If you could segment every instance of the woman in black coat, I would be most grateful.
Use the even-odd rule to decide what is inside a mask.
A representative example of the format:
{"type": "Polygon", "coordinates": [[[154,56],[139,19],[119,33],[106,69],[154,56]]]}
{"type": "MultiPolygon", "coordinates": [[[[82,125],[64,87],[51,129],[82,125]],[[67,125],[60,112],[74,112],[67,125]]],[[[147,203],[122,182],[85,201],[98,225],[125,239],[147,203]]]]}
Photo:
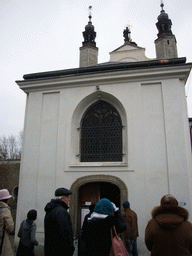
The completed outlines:
{"type": "Polygon", "coordinates": [[[115,226],[117,233],[121,233],[125,231],[126,229],[126,224],[118,208],[116,208],[115,204],[111,203],[111,201],[105,198],[102,198],[96,205],[94,211],[88,219],[86,223],[84,224],[83,235],[83,240],[85,241],[86,253],[87,256],[109,256],[110,251],[111,247],[111,229],[114,225],[115,226]]]}

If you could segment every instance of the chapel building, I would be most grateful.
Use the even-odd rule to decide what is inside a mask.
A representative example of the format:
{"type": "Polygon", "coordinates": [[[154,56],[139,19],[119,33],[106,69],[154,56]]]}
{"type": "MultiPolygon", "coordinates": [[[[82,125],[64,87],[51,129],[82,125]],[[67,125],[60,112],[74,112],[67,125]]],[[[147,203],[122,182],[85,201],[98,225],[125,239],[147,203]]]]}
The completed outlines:
{"type": "Polygon", "coordinates": [[[91,203],[97,203],[100,198],[107,198],[114,202],[123,212],[122,201],[129,199],[132,209],[138,214],[139,226],[138,251],[140,256],[149,255],[144,242],[144,231],[151,214],[153,207],[159,205],[162,196],[169,193],[174,195],[191,213],[192,201],[192,181],[191,148],[185,89],[185,85],[191,70],[192,63],[186,63],[186,57],[179,58],[177,52],[176,39],[171,29],[172,23],[161,4],[161,11],[156,24],[158,31],[157,39],[155,40],[156,58],[150,59],[145,56],[145,49],[139,46],[131,40],[130,30],[128,26],[124,31],[124,44],[110,53],[110,58],[109,62],[98,64],[98,49],[96,45],[96,34],[91,15],[83,33],[84,40],[80,49],[80,68],[37,73],[24,75],[22,81],[16,81],[19,86],[27,95],[22,158],[21,162],[17,217],[17,230],[20,223],[25,217],[27,211],[34,208],[38,211],[37,228],[37,238],[40,242],[37,255],[43,255],[44,233],[44,208],[47,202],[54,197],[54,190],[59,187],[66,187],[73,192],[70,203],[70,213],[73,225],[75,240],[79,236],[83,219],[91,203]]]}

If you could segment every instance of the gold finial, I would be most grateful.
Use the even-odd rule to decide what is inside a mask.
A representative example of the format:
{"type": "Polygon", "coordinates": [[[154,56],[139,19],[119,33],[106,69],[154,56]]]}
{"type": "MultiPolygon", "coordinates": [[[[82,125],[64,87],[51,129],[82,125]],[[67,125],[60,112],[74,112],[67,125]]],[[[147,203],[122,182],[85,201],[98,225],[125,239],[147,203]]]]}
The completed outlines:
{"type": "Polygon", "coordinates": [[[129,30],[132,26],[131,24],[130,26],[130,21],[129,19],[128,24],[126,24],[126,26],[129,30]]]}

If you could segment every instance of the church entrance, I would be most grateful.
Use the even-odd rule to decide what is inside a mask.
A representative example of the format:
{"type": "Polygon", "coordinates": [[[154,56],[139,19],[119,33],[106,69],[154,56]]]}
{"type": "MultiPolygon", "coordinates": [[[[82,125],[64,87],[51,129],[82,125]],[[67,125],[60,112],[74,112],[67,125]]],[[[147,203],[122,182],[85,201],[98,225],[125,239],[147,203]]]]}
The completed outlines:
{"type": "Polygon", "coordinates": [[[123,201],[128,199],[128,190],[126,184],[119,178],[115,176],[109,175],[90,175],[81,177],[74,181],[70,189],[72,192],[69,210],[73,226],[74,234],[77,239],[79,237],[84,217],[89,211],[89,206],[92,204],[96,204],[99,200],[103,198],[107,198],[111,201],[115,203],[117,207],[121,210],[121,206],[123,201]]]}
{"type": "Polygon", "coordinates": [[[114,184],[110,182],[91,182],[81,186],[79,189],[79,198],[78,203],[79,201],[79,208],[78,206],[79,211],[78,215],[78,229],[79,233],[83,223],[84,218],[87,213],[89,213],[89,206],[92,204],[96,204],[99,200],[103,198],[107,198],[111,201],[115,203],[117,207],[120,207],[120,190],[117,185],[114,184]]]}

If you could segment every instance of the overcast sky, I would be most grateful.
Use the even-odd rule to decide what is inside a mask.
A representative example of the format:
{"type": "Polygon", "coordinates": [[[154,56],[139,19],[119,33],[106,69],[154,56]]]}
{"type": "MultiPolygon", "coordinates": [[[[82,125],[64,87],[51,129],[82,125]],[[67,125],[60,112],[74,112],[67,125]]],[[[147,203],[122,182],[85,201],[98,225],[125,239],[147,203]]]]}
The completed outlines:
{"type": "MultiPolygon", "coordinates": [[[[0,0],[0,15],[1,19],[0,34],[0,84],[1,88],[0,99],[0,136],[18,135],[23,128],[26,98],[25,94],[14,81],[23,79],[23,75],[33,73],[47,71],[59,70],[79,67],[79,49],[82,45],[83,38],[82,33],[88,22],[88,7],[92,5],[92,22],[97,33],[96,44],[99,49],[99,55],[98,59],[99,63],[105,62],[109,61],[109,53],[120,46],[124,44],[123,31],[128,23],[131,25],[131,38],[137,45],[146,49],[146,56],[150,58],[156,58],[154,41],[157,37],[158,32],[155,24],[160,13],[160,0],[49,0],[0,0]]],[[[164,9],[172,21],[172,31],[175,35],[177,40],[178,56],[187,58],[187,62],[192,62],[192,0],[164,0],[164,9]]],[[[186,91],[189,117],[192,117],[192,80],[190,76],[186,86],[186,91]]]]}

